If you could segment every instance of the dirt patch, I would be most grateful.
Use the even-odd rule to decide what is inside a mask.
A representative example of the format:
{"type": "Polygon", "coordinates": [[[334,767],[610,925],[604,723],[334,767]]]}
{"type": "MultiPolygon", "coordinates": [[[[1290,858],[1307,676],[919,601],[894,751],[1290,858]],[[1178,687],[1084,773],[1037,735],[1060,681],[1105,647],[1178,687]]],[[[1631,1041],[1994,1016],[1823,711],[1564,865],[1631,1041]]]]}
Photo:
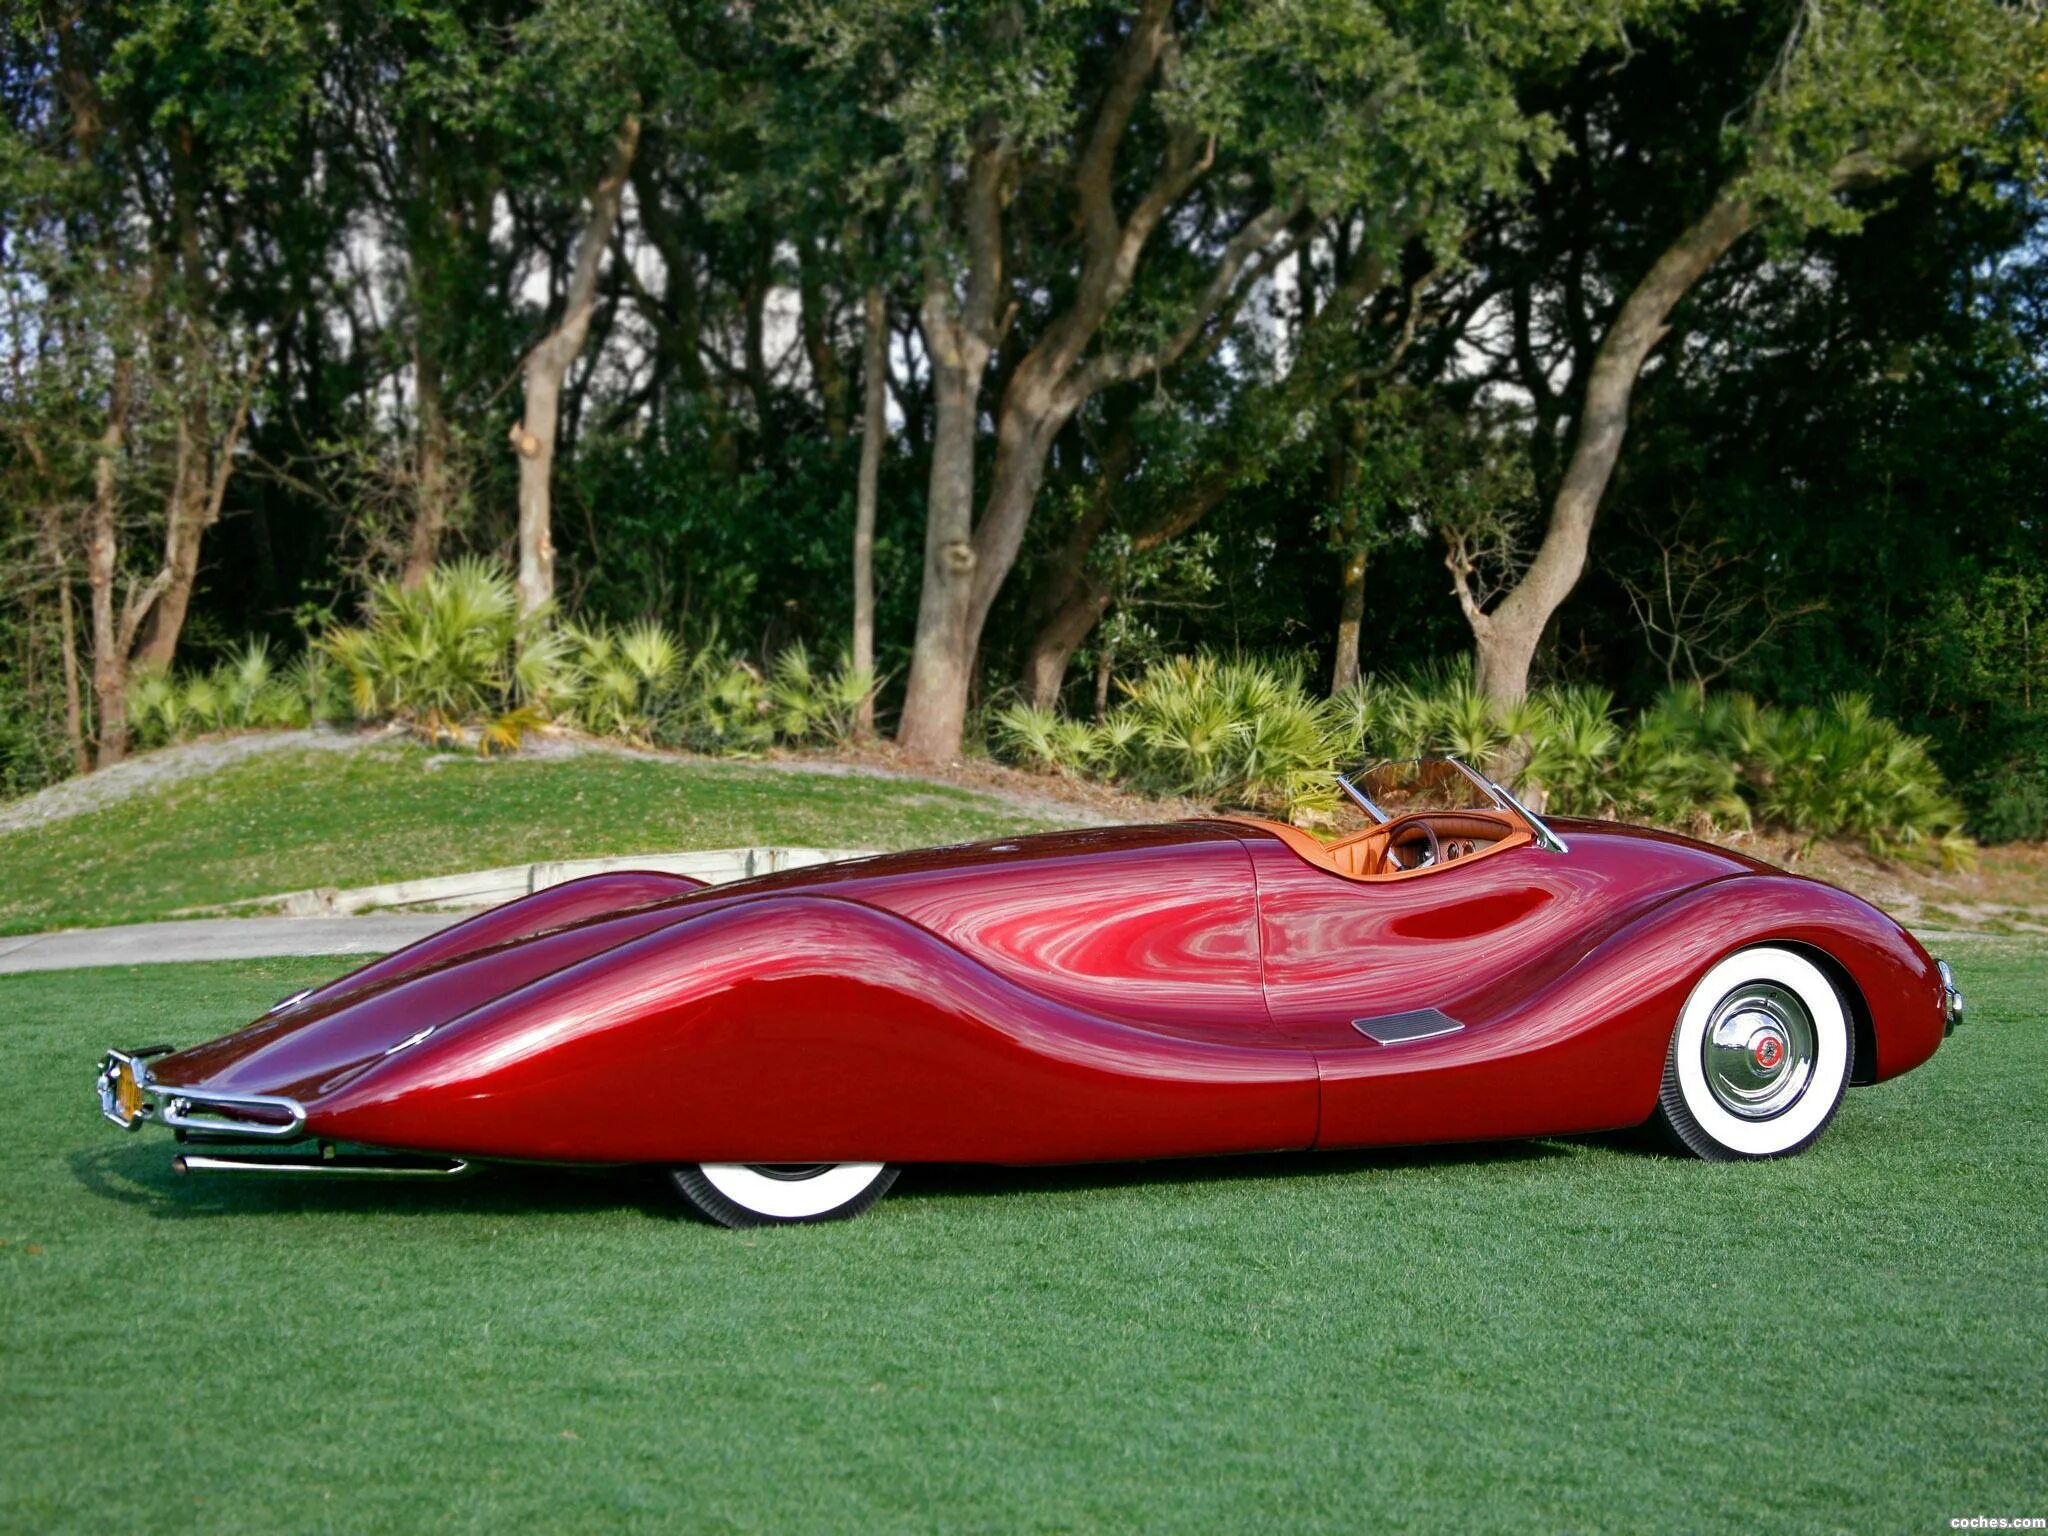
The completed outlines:
{"type": "Polygon", "coordinates": [[[1879,860],[1857,843],[1829,842],[1814,844],[1793,835],[1774,832],[1739,832],[1708,839],[1795,873],[1823,880],[1854,892],[1917,932],[1950,932],[2001,935],[2048,935],[2048,844],[2010,844],[1980,849],[1974,870],[1943,869],[1932,863],[1879,860]]]}
{"type": "MultiPolygon", "coordinates": [[[[1031,774],[990,762],[963,763],[935,770],[910,763],[885,746],[828,755],[779,751],[759,758],[718,757],[637,747],[611,740],[549,731],[530,735],[519,752],[506,760],[553,760],[593,754],[680,765],[707,765],[922,783],[980,793],[1034,818],[1090,825],[1165,819],[1202,814],[1205,808],[1191,801],[1160,801],[1066,779],[1031,774]]],[[[135,756],[108,769],[70,779],[0,807],[0,834],[46,825],[117,805],[131,798],[204,777],[252,758],[284,752],[355,750],[406,740],[404,730],[395,727],[366,730],[315,729],[261,732],[203,738],[135,756]]],[[[475,761],[467,754],[449,753],[446,760],[475,761]]]]}
{"type": "Polygon", "coordinates": [[[40,826],[116,805],[134,796],[209,775],[247,759],[285,751],[352,750],[387,742],[397,733],[388,730],[356,731],[309,729],[209,737],[138,755],[106,769],[64,781],[0,807],[0,834],[40,826]]]}

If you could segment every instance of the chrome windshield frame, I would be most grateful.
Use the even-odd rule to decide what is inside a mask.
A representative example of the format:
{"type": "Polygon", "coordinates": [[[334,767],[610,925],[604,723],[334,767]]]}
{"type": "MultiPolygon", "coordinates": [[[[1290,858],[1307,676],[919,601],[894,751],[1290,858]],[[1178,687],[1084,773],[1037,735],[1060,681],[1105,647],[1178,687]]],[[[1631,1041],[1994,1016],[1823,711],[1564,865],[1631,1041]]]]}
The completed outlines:
{"type": "Polygon", "coordinates": [[[1527,822],[1539,846],[1556,854],[1569,853],[1569,845],[1540,817],[1503,786],[1461,762],[1457,765],[1473,774],[1493,789],[1509,807],[1527,822]]]}
{"type": "Polygon", "coordinates": [[[1378,823],[1383,823],[1389,819],[1383,811],[1352,783],[1350,777],[1339,771],[1334,776],[1341,790],[1378,823]]]}

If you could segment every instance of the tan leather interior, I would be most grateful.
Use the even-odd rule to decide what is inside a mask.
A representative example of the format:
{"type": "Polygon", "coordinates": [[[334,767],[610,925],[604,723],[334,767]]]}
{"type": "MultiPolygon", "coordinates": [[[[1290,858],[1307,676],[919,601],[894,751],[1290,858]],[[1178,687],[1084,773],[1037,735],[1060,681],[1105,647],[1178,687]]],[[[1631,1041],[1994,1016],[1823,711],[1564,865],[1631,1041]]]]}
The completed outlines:
{"type": "Polygon", "coordinates": [[[1524,822],[1506,812],[1476,811],[1446,811],[1411,814],[1327,844],[1301,827],[1245,815],[1221,818],[1258,828],[1280,839],[1305,861],[1351,880],[1370,881],[1416,878],[1531,842],[1533,836],[1524,822]],[[1403,829],[1425,819],[1437,834],[1440,844],[1470,841],[1484,844],[1463,856],[1420,868],[1394,868],[1387,861],[1389,843],[1403,841],[1403,829]]]}

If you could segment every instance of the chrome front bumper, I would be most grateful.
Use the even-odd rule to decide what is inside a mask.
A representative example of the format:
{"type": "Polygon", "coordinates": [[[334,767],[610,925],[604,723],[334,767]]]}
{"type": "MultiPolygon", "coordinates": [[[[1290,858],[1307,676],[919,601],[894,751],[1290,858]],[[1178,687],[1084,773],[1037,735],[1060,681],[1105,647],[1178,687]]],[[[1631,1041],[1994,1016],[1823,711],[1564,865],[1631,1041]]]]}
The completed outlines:
{"type": "MultiPolygon", "coordinates": [[[[151,1074],[149,1061],[173,1050],[168,1046],[109,1051],[100,1063],[95,1084],[103,1116],[131,1133],[146,1122],[158,1122],[176,1132],[180,1141],[285,1143],[308,1138],[306,1110],[298,1101],[283,1095],[246,1094],[158,1083],[151,1074]]],[[[473,1166],[466,1158],[372,1151],[368,1154],[343,1152],[331,1141],[321,1139],[315,1153],[279,1156],[186,1152],[173,1158],[172,1167],[178,1174],[233,1174],[278,1176],[447,1178],[464,1176],[473,1166]]]]}
{"type": "Polygon", "coordinates": [[[158,1122],[173,1130],[210,1138],[288,1142],[305,1137],[306,1110],[295,1100],[281,1095],[244,1094],[157,1083],[151,1075],[149,1061],[174,1049],[168,1045],[135,1050],[110,1050],[100,1063],[95,1085],[104,1118],[130,1132],[147,1122],[158,1122]]]}
{"type": "Polygon", "coordinates": [[[1936,966],[1943,989],[1944,1036],[1951,1035],[1964,1019],[1965,1003],[1950,966],[1945,960],[1936,960],[1936,966]]]}

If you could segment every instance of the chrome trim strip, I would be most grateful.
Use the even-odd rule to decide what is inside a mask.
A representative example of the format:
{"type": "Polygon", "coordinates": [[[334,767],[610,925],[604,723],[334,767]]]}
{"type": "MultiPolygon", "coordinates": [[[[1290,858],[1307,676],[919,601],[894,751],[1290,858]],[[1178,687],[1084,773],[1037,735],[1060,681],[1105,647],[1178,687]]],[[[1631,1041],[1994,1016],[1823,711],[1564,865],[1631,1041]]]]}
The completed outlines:
{"type": "Polygon", "coordinates": [[[1378,806],[1351,782],[1350,778],[1341,772],[1334,775],[1339,786],[1354,802],[1378,823],[1385,823],[1389,818],[1378,806]]]}
{"type": "Polygon", "coordinates": [[[473,1164],[462,1158],[421,1158],[336,1155],[329,1146],[318,1158],[251,1155],[184,1153],[173,1158],[172,1169],[179,1174],[232,1174],[283,1177],[454,1179],[473,1173],[473,1164]]]}
{"type": "Polygon", "coordinates": [[[167,1127],[216,1135],[225,1134],[254,1139],[275,1140],[296,1140],[305,1134],[306,1111],[297,1101],[278,1095],[241,1094],[152,1085],[151,1091],[164,1101],[158,1115],[167,1127]],[[284,1123],[236,1119],[204,1113],[210,1109],[244,1109],[283,1112],[288,1118],[284,1123]]]}

